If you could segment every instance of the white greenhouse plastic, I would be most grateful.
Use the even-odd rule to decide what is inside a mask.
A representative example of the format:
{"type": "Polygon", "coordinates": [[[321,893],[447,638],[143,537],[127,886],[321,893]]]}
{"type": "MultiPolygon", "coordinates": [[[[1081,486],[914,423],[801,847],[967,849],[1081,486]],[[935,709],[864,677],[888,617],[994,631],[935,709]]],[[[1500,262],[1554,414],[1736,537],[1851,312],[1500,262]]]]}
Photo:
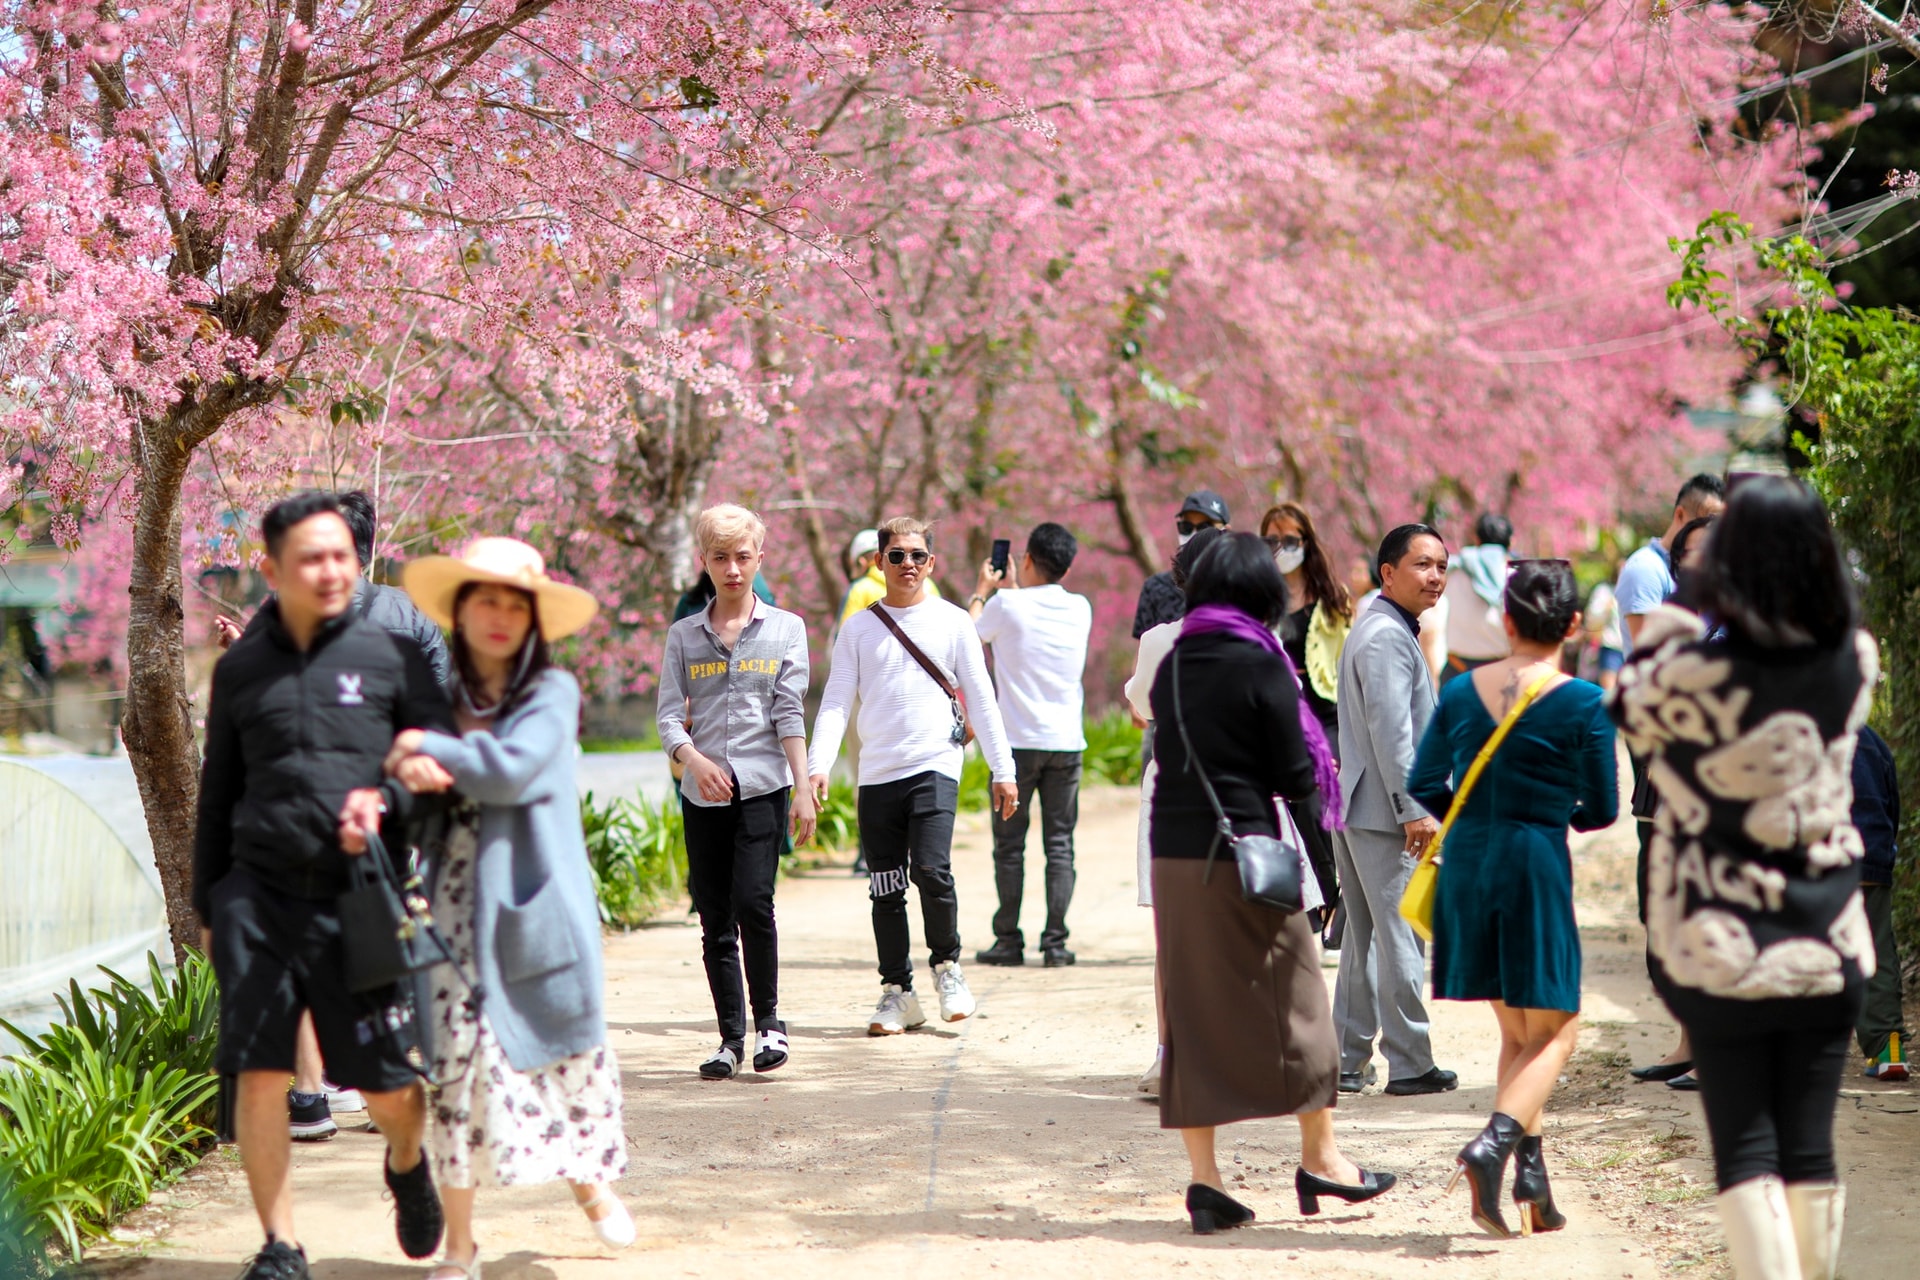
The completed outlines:
{"type": "Polygon", "coordinates": [[[72,978],[88,988],[104,980],[98,969],[103,964],[144,983],[148,950],[170,959],[162,892],[132,770],[125,757],[0,757],[0,1016],[36,1031],[53,1011],[52,996],[65,993],[72,978]]]}

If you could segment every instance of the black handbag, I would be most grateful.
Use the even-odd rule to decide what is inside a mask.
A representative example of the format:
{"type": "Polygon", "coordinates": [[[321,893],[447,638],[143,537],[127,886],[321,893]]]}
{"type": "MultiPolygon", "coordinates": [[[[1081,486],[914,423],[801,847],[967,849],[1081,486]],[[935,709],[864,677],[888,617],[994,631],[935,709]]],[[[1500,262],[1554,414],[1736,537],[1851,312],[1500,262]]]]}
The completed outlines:
{"type": "Polygon", "coordinates": [[[1184,720],[1180,688],[1180,647],[1175,644],[1172,677],[1175,718],[1190,769],[1196,772],[1217,818],[1217,830],[1209,848],[1203,883],[1209,882],[1214,862],[1222,841],[1231,850],[1238,868],[1242,898],[1250,903],[1289,914],[1300,912],[1304,903],[1301,870],[1305,862],[1305,851],[1281,837],[1258,834],[1237,834],[1194,750],[1184,720]]]}
{"type": "Polygon", "coordinates": [[[360,993],[384,988],[451,958],[451,952],[437,931],[419,872],[411,871],[404,882],[398,877],[379,834],[368,833],[366,853],[348,859],[352,887],[337,899],[348,988],[360,993]]]}

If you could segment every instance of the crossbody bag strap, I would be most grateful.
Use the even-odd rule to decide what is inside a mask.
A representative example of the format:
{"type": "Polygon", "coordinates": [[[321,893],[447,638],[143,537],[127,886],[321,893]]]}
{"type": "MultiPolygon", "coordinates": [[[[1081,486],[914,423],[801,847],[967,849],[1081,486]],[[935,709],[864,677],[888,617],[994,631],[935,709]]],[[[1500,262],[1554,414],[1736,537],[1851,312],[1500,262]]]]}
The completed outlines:
{"type": "Polygon", "coordinates": [[[1208,850],[1206,878],[1210,878],[1212,867],[1222,838],[1231,843],[1234,837],[1231,822],[1206,772],[1193,748],[1184,718],[1181,692],[1180,665],[1181,651],[1176,640],[1173,652],[1173,666],[1172,679],[1175,719],[1186,756],[1186,767],[1197,775],[1217,818],[1216,834],[1208,850]]]}
{"type": "Polygon", "coordinates": [[[1437,858],[1446,833],[1461,812],[1473,788],[1507,735],[1557,673],[1548,672],[1536,679],[1521,695],[1477,754],[1455,794],[1439,833],[1422,855],[1422,861],[1437,858]]]}
{"type": "Polygon", "coordinates": [[[900,625],[884,609],[881,602],[877,601],[868,607],[890,631],[912,657],[929,675],[949,698],[958,701],[959,697],[956,687],[924,651],[911,639],[900,625]]]}

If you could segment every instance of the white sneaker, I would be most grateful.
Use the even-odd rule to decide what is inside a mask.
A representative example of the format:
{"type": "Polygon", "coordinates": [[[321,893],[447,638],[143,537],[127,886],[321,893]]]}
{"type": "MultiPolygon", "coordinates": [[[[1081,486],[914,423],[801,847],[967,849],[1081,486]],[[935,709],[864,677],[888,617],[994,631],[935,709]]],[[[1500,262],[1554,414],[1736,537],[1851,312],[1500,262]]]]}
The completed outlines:
{"type": "Polygon", "coordinates": [[[1155,1057],[1152,1064],[1140,1077],[1138,1083],[1138,1091],[1153,1096],[1158,1096],[1160,1091],[1162,1062],[1165,1048],[1157,1047],[1155,1057]]]}
{"type": "Polygon", "coordinates": [[[358,1090],[339,1087],[323,1080],[323,1092],[332,1111],[356,1112],[365,1111],[366,1107],[363,1096],[358,1090]]]}
{"type": "Polygon", "coordinates": [[[873,1036],[896,1035],[925,1024],[926,1019],[916,995],[896,984],[885,984],[883,988],[883,995],[869,1021],[868,1034],[873,1036]]]}
{"type": "Polygon", "coordinates": [[[975,1012],[977,1005],[956,961],[943,963],[935,967],[941,1014],[944,1021],[953,1022],[965,1019],[975,1012]]]}

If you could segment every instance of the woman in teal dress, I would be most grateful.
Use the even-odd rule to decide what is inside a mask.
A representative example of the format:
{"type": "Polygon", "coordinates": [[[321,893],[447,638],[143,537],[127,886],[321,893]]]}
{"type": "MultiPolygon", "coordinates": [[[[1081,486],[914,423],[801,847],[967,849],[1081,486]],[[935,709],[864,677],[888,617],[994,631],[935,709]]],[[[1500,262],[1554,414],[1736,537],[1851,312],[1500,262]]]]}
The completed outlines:
{"type": "Polygon", "coordinates": [[[1420,745],[1407,786],[1415,800],[1437,817],[1448,813],[1459,780],[1525,690],[1544,679],[1544,685],[1485,767],[1445,840],[1433,924],[1433,981],[1436,998],[1491,1001],[1502,1036],[1495,1110],[1485,1130],[1461,1151],[1456,1182],[1465,1176],[1474,1199],[1473,1220],[1492,1235],[1510,1235],[1499,1202],[1507,1159],[1516,1158],[1513,1194],[1523,1234],[1563,1227],[1547,1181],[1540,1139],[1546,1102],[1574,1047],[1580,998],[1581,952],[1574,907],[1567,829],[1594,830],[1611,825],[1619,812],[1614,732],[1598,686],[1560,674],[1561,647],[1579,625],[1578,594],[1571,567],[1564,561],[1514,561],[1504,597],[1511,655],[1446,685],[1420,745]]]}

